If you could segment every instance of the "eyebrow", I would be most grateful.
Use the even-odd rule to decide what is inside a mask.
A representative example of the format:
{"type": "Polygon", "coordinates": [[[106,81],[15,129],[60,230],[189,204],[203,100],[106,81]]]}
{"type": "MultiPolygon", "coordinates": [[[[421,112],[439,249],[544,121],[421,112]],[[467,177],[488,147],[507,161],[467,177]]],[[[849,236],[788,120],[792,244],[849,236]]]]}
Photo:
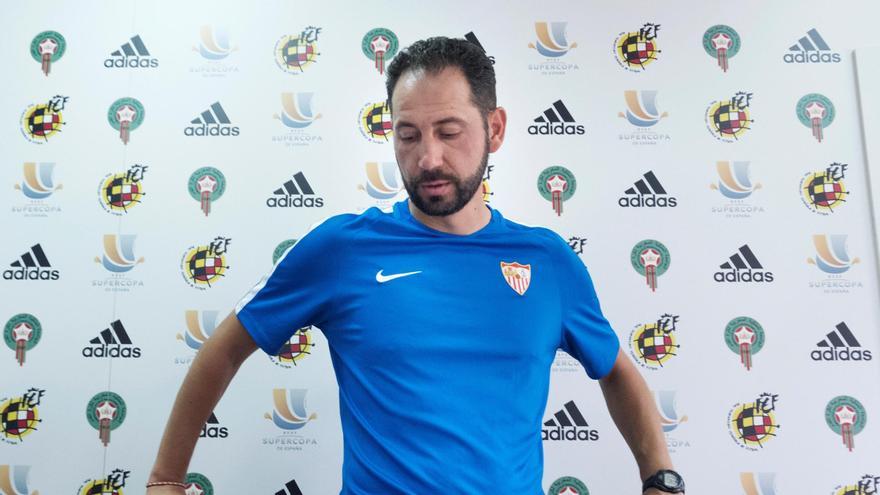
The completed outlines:
{"type": "MultiPolygon", "coordinates": [[[[432,126],[436,127],[452,123],[464,125],[466,124],[466,120],[456,117],[448,117],[432,123],[432,126]]],[[[401,120],[397,122],[397,127],[416,127],[415,124],[405,121],[401,120]]]]}

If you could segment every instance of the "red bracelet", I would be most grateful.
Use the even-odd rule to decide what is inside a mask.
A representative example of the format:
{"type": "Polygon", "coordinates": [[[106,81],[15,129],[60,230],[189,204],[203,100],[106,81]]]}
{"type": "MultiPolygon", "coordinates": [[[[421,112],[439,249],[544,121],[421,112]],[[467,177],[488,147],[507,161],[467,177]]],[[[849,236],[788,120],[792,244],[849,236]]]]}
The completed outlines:
{"type": "Polygon", "coordinates": [[[188,486],[184,483],[179,482],[161,481],[156,482],[149,482],[146,484],[146,488],[157,486],[175,486],[185,488],[188,486]]]}

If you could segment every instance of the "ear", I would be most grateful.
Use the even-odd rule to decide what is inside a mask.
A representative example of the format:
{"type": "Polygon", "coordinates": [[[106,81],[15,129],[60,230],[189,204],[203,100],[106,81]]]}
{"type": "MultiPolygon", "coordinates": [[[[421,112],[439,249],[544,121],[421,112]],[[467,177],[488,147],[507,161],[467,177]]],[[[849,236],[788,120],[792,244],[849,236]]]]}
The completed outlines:
{"type": "Polygon", "coordinates": [[[488,114],[487,118],[488,122],[489,142],[489,152],[494,153],[500,148],[505,136],[506,124],[507,119],[506,110],[502,107],[498,107],[488,114]]]}

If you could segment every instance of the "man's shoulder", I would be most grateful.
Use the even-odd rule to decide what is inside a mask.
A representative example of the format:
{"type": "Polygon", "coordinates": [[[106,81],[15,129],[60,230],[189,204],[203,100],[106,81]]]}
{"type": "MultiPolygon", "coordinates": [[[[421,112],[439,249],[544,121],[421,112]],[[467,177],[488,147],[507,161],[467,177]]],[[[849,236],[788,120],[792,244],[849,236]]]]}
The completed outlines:
{"type": "Polygon", "coordinates": [[[340,240],[349,240],[360,230],[374,222],[384,214],[379,208],[371,208],[360,213],[342,213],[333,215],[313,224],[303,237],[308,237],[317,239],[340,240]]]}
{"type": "Polygon", "coordinates": [[[561,236],[549,228],[542,226],[529,224],[519,221],[511,220],[510,218],[504,217],[503,221],[504,229],[510,234],[517,236],[521,236],[530,240],[533,242],[544,245],[551,249],[559,248],[561,246],[567,246],[567,244],[561,236]]]}

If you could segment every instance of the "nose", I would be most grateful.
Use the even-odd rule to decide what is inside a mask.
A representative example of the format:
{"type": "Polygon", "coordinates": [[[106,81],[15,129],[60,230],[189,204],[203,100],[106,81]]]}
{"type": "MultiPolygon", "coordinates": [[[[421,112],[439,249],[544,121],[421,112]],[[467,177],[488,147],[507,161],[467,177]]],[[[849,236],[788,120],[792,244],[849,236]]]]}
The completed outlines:
{"type": "Polygon", "coordinates": [[[427,170],[435,169],[443,165],[443,155],[442,144],[440,140],[433,136],[423,136],[421,140],[418,152],[418,164],[420,169],[427,170]]]}

